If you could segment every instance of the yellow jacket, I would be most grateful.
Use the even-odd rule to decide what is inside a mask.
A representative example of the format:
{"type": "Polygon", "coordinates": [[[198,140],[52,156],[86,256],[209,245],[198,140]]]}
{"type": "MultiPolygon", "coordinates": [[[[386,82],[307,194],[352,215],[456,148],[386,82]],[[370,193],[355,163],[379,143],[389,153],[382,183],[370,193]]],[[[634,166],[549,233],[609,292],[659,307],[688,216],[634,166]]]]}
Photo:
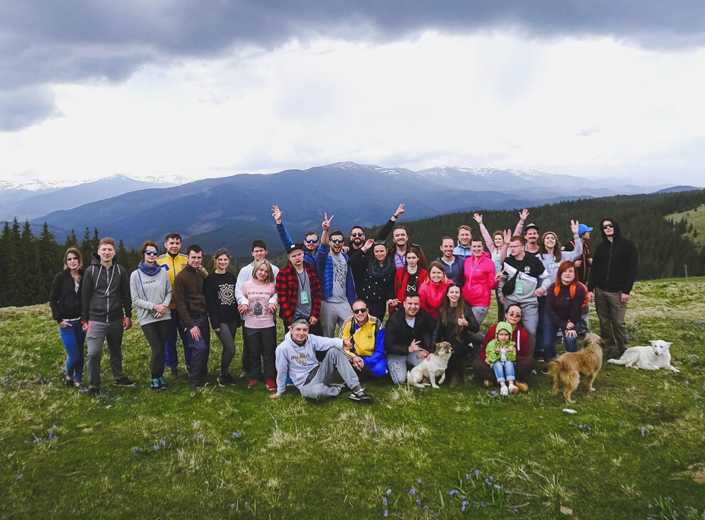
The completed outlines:
{"type": "MultiPolygon", "coordinates": [[[[188,257],[184,254],[180,252],[175,258],[168,254],[159,255],[156,261],[159,265],[164,265],[168,266],[167,273],[173,289],[174,285],[174,280],[176,276],[187,264],[188,257]]],[[[175,300],[172,297],[172,301],[169,306],[170,310],[176,308],[175,300]]]]}
{"type": "MultiPolygon", "coordinates": [[[[368,321],[363,326],[358,328],[352,335],[353,345],[354,352],[363,357],[371,356],[375,350],[376,334],[380,327],[380,323],[376,317],[370,315],[368,321]]],[[[353,327],[354,318],[352,316],[345,321],[341,330],[340,337],[344,340],[351,340],[351,327],[353,327]]]]}

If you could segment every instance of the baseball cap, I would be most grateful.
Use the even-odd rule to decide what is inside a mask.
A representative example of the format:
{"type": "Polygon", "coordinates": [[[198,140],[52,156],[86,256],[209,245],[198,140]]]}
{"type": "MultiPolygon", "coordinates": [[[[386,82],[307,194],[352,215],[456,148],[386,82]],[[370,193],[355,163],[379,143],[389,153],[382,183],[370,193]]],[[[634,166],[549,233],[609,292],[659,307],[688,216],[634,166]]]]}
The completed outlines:
{"type": "Polygon", "coordinates": [[[588,227],[587,225],[580,223],[582,224],[579,224],[578,234],[579,236],[587,232],[591,232],[593,231],[593,227],[588,227]]]}
{"type": "Polygon", "coordinates": [[[305,249],[303,244],[297,243],[293,243],[288,246],[286,250],[287,254],[288,254],[296,250],[300,250],[304,251],[305,249]]]}

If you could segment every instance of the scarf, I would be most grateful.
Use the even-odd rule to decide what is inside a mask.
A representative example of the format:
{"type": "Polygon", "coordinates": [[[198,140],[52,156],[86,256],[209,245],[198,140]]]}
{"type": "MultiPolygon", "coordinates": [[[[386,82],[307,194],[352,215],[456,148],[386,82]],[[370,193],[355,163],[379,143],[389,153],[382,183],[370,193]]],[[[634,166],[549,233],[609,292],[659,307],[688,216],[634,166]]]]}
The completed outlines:
{"type": "Polygon", "coordinates": [[[157,275],[162,268],[166,268],[168,271],[168,266],[164,265],[155,264],[150,267],[146,263],[142,262],[138,265],[138,269],[144,273],[149,276],[153,276],[157,275]]]}

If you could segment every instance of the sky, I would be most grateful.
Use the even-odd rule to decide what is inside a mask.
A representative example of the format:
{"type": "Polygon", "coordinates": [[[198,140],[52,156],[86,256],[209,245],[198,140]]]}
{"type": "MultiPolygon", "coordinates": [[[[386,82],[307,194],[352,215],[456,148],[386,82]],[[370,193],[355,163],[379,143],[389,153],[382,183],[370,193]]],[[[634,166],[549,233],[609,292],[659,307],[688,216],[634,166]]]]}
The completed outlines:
{"type": "Polygon", "coordinates": [[[416,170],[444,165],[527,169],[592,178],[616,177],[631,182],[705,185],[705,2],[685,0],[662,2],[627,0],[436,0],[430,3],[413,0],[250,1],[122,0],[4,0],[0,16],[0,181],[81,181],[115,175],[200,178],[304,168],[345,161],[416,170]]]}

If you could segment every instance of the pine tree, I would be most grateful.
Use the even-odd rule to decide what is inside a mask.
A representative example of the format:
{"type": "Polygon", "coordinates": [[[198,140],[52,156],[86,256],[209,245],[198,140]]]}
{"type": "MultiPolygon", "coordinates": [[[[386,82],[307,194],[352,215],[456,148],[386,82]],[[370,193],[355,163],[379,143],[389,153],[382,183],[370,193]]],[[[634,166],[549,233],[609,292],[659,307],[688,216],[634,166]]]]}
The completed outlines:
{"type": "Polygon", "coordinates": [[[36,244],[33,233],[28,221],[25,221],[19,241],[18,257],[21,261],[21,267],[17,272],[18,291],[15,304],[19,306],[26,305],[31,305],[38,302],[39,300],[43,277],[40,268],[36,244]]]}
{"type": "Polygon", "coordinates": [[[93,247],[90,236],[90,232],[88,227],[86,227],[83,239],[80,248],[84,262],[84,265],[90,265],[92,254],[98,249],[93,247]]]}
{"type": "Polygon", "coordinates": [[[78,247],[78,241],[74,229],[71,229],[71,232],[67,237],[64,247],[65,250],[69,248],[70,247],[78,247]]]}
{"type": "Polygon", "coordinates": [[[62,266],[62,256],[61,249],[56,242],[54,236],[49,229],[47,223],[44,223],[37,245],[38,258],[40,271],[40,279],[41,285],[37,294],[39,303],[48,301],[52,282],[55,274],[61,270],[62,266]]]}
{"type": "Polygon", "coordinates": [[[129,254],[122,240],[120,240],[118,246],[116,254],[116,261],[120,266],[124,267],[128,266],[129,260],[128,256],[129,254]]]}

